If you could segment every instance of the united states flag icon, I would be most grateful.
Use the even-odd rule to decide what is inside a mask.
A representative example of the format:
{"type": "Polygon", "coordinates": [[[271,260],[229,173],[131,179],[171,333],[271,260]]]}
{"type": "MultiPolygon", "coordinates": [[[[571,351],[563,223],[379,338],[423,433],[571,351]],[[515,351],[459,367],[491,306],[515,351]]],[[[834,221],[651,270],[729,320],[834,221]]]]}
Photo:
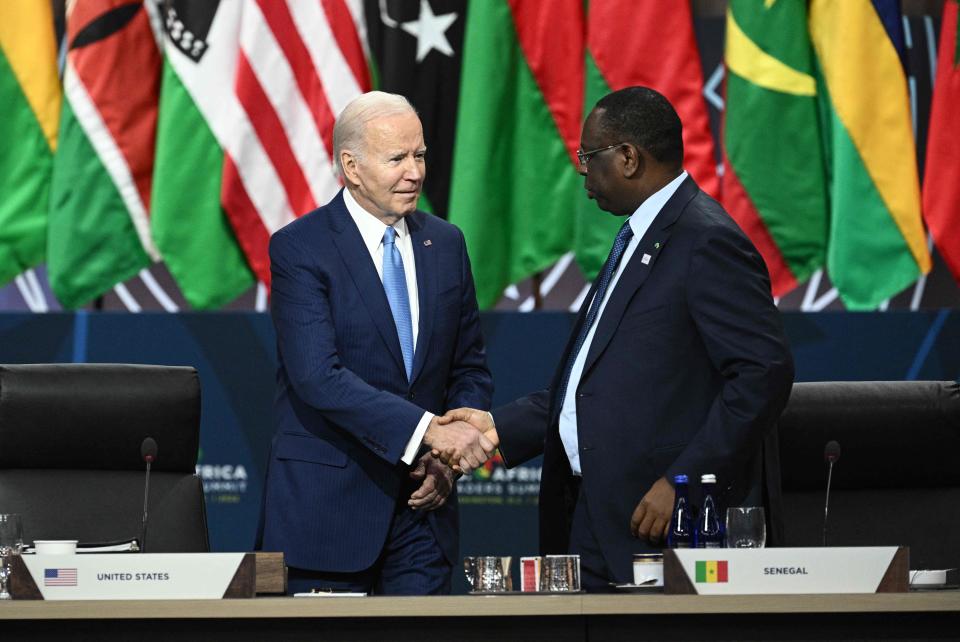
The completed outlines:
{"type": "Polygon", "coordinates": [[[44,570],[44,586],[77,586],[77,568],[48,568],[44,570]]]}

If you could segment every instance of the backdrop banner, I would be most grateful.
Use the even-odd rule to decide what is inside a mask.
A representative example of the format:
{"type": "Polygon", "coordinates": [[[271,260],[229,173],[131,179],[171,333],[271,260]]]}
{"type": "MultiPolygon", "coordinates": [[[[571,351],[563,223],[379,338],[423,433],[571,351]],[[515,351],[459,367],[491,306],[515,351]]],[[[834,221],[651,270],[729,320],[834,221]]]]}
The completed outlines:
{"type": "MultiPolygon", "coordinates": [[[[200,374],[202,389],[201,447],[196,468],[204,483],[212,551],[251,551],[259,516],[266,458],[272,431],[272,404],[275,382],[275,339],[271,320],[267,314],[248,313],[114,314],[75,313],[39,314],[0,314],[0,363],[113,362],[196,366],[200,374]]],[[[960,313],[946,310],[909,313],[784,313],[785,324],[795,358],[797,381],[852,380],[958,379],[960,371],[960,313]]],[[[537,548],[537,498],[540,476],[539,459],[508,471],[498,457],[459,481],[462,555],[533,555],[537,548]]],[[[571,314],[546,312],[526,314],[488,312],[481,315],[495,387],[495,407],[547,385],[575,317],[571,314]]],[[[455,590],[466,591],[462,573],[456,572],[455,590]]]]}

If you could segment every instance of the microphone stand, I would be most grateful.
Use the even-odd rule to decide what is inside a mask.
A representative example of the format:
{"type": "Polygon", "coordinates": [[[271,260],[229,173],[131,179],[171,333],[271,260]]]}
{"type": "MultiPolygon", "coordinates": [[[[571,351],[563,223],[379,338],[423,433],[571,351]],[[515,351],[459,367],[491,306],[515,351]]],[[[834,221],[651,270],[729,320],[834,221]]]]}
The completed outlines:
{"type": "Polygon", "coordinates": [[[822,536],[822,546],[826,548],[827,536],[827,525],[829,505],[830,488],[832,477],[832,471],[835,461],[834,457],[827,460],[829,465],[828,472],[828,476],[826,488],[826,493],[824,513],[824,518],[822,536]]]}
{"type": "Polygon", "coordinates": [[[146,552],[146,543],[148,516],[149,482],[152,462],[155,461],[157,454],[157,445],[155,439],[148,437],[143,440],[141,447],[141,457],[146,464],[143,512],[140,534],[140,553],[146,552]]]}
{"type": "Polygon", "coordinates": [[[141,543],[140,548],[140,552],[142,553],[146,552],[146,541],[148,516],[147,511],[148,503],[149,485],[152,457],[148,457],[146,461],[146,474],[145,479],[144,502],[140,539],[141,543]]]}

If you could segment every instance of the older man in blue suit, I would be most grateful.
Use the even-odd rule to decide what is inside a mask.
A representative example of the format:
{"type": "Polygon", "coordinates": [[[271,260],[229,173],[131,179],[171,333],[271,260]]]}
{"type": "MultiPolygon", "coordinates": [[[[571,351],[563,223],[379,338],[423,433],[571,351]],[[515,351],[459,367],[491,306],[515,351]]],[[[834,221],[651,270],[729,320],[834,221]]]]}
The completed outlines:
{"type": "Polygon", "coordinates": [[[469,424],[439,425],[435,415],[456,406],[489,407],[493,389],[480,330],[474,286],[463,236],[456,227],[416,209],[425,174],[425,148],[420,120],[404,97],[373,91],[352,101],[339,116],[334,131],[335,164],[346,186],[331,202],[280,229],[271,239],[272,314],[277,333],[279,364],[275,409],[276,426],[265,490],[263,548],[285,552],[291,592],[320,588],[391,594],[447,594],[457,549],[457,512],[452,471],[429,454],[429,448],[455,451],[465,470],[480,465],[497,446],[469,424]]]}
{"type": "Polygon", "coordinates": [[[766,267],[758,251],[728,214],[683,171],[682,125],[667,99],[650,88],[630,87],[601,98],[584,123],[578,156],[587,194],[604,210],[624,219],[605,265],[587,297],[549,389],[537,392],[489,413],[463,409],[449,413],[449,418],[466,419],[488,432],[495,423],[505,461],[511,466],[542,452],[544,458],[539,502],[541,550],[546,553],[574,552],[581,556],[583,586],[590,591],[610,590],[610,584],[632,581],[632,553],[660,549],[670,522],[675,474],[688,474],[696,487],[702,473],[716,474],[725,505],[773,505],[780,486],[773,427],[790,394],[794,364],[772,296],[766,267]]]}

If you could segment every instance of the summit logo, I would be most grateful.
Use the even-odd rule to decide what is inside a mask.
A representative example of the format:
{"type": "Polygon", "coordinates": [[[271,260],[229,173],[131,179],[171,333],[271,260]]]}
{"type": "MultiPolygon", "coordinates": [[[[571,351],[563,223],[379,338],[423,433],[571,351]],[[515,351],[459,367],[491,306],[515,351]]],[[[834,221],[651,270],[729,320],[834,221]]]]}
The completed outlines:
{"type": "Polygon", "coordinates": [[[541,472],[541,466],[520,466],[510,469],[506,469],[501,455],[498,451],[494,456],[468,476],[461,477],[457,486],[461,504],[514,505],[537,505],[541,472]]]}
{"type": "Polygon", "coordinates": [[[243,495],[248,491],[248,472],[242,464],[233,465],[227,464],[197,464],[195,473],[202,479],[206,501],[212,503],[228,504],[239,503],[243,495]]]}

